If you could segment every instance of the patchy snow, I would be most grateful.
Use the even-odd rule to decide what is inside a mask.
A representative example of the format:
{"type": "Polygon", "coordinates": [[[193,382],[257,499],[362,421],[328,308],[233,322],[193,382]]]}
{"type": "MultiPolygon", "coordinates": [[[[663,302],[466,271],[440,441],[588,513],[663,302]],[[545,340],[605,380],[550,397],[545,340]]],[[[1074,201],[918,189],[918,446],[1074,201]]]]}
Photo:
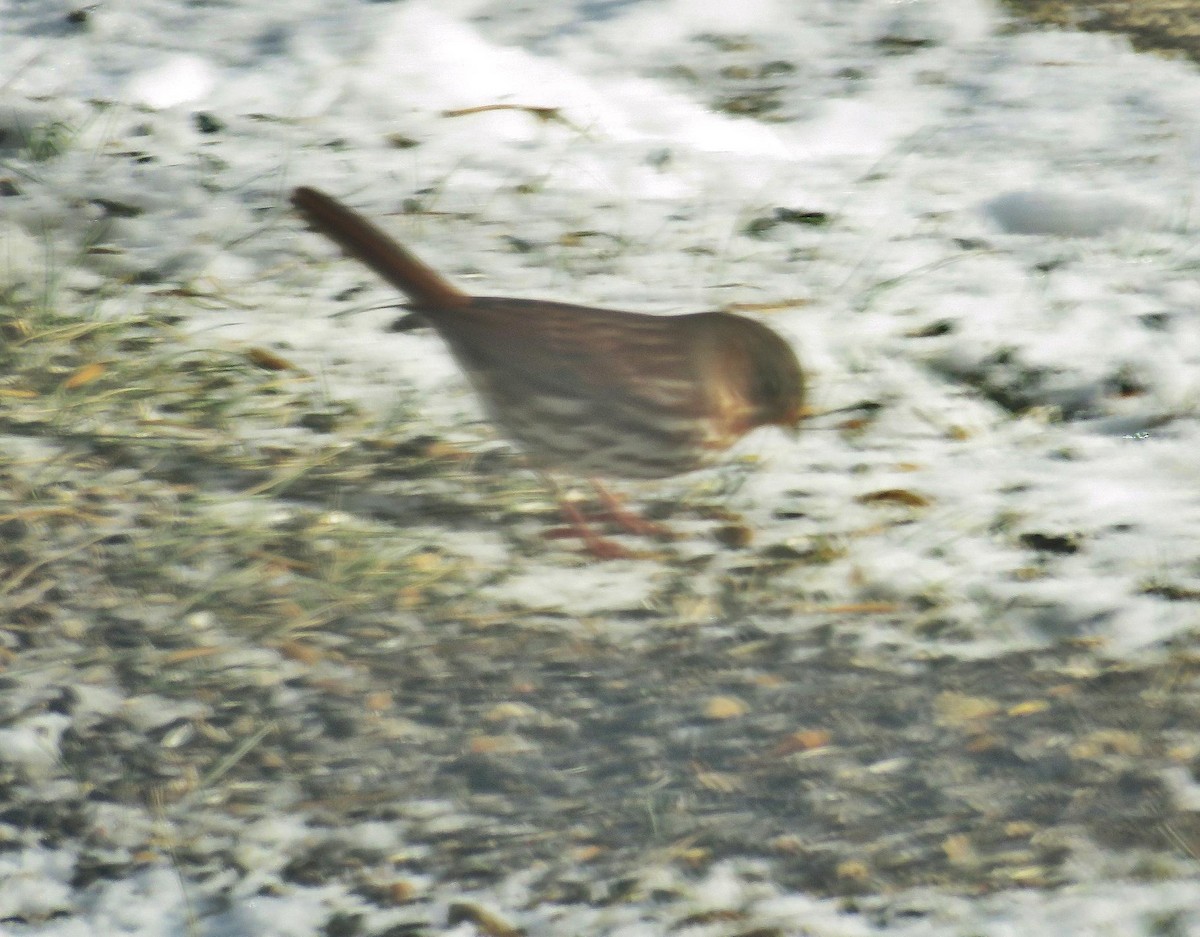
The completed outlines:
{"type": "MultiPolygon", "coordinates": [[[[939,651],[978,655],[1065,640],[1092,639],[1116,656],[1145,656],[1200,625],[1195,602],[1172,602],[1146,587],[1200,584],[1198,260],[1193,206],[1200,163],[1200,77],[1191,63],[1135,55],[1119,37],[1006,29],[986,2],[640,0],[522,5],[500,0],[192,4],[186,0],[110,0],[71,23],[69,4],[0,0],[0,173],[18,193],[0,198],[0,289],[54,290],[97,316],[121,312],[121,299],[71,298],[103,279],[197,287],[229,301],[197,312],[187,327],[215,343],[273,346],[318,376],[334,398],[355,398],[383,421],[402,389],[446,438],[476,446],[479,410],[436,337],[385,332],[395,295],[298,223],[285,206],[292,184],[321,185],[370,214],[468,290],[660,311],[781,303],[761,317],[797,346],[819,408],[877,401],[883,410],[858,434],[814,428],[796,443],[765,433],[744,447],[757,458],[717,476],[761,542],[803,551],[820,539],[844,546],[830,562],[780,575],[779,591],[851,602],[923,600],[969,636],[939,651]],[[869,497],[898,489],[921,496],[919,509],[869,497]],[[827,227],[793,224],[789,210],[828,212],[827,227]]],[[[354,908],[354,895],[315,888],[259,895],[244,882],[193,931],[187,894],[173,870],[155,865],[129,880],[73,890],[69,855],[44,847],[0,851],[0,918],[46,919],[12,934],[315,935],[327,907],[354,908]]],[[[787,933],[858,934],[1167,933],[1196,933],[1200,894],[1193,883],[1113,884],[1102,876],[1057,893],[1009,893],[948,903],[918,921],[878,921],[798,896],[741,893],[752,880],[729,868],[707,885],[752,907],[787,933]]],[[[552,563],[505,572],[503,541],[476,537],[448,547],[495,571],[486,594],[520,609],[598,620],[651,600],[656,566],[633,562],[580,570],[552,563]]],[[[44,712],[0,729],[0,760],[37,773],[52,767],[66,717],[44,712]]],[[[526,933],[661,934],[665,925],[620,908],[556,918],[535,909],[514,916],[526,933]]],[[[305,834],[300,820],[248,830],[238,860],[270,868],[278,840],[305,834]]],[[[924,641],[865,621],[862,646],[924,641]]],[[[177,705],[141,700],[147,729],[188,713],[177,705]]],[[[90,688],[86,708],[100,715],[117,707],[108,689],[90,688]]],[[[695,593],[710,594],[722,565],[695,572],[695,593]]],[[[1170,776],[1182,799],[1195,802],[1195,785],[1182,773],[1170,776]]],[[[519,895],[490,899],[516,909],[519,895]]]]}

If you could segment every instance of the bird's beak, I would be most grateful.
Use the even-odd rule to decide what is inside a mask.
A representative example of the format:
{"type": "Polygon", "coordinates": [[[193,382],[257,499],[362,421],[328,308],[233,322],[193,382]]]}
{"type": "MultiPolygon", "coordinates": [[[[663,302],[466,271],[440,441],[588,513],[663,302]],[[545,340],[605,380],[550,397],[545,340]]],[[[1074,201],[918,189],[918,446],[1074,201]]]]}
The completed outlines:
{"type": "Polygon", "coordinates": [[[800,406],[789,413],[785,419],[778,424],[788,437],[792,439],[796,439],[800,436],[801,425],[805,419],[812,415],[811,409],[806,406],[800,406]]]}

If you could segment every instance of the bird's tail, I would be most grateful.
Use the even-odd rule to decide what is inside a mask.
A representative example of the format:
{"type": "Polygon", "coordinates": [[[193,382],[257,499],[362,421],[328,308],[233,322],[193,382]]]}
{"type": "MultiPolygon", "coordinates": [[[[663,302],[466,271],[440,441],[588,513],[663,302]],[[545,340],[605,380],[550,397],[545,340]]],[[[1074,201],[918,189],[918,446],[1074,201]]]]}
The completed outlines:
{"type": "Polygon", "coordinates": [[[292,203],[316,229],[337,243],[348,253],[364,263],[407,295],[419,310],[433,310],[459,307],[469,303],[471,297],[458,289],[360,214],[325,193],[311,187],[297,187],[291,197],[292,203]]]}

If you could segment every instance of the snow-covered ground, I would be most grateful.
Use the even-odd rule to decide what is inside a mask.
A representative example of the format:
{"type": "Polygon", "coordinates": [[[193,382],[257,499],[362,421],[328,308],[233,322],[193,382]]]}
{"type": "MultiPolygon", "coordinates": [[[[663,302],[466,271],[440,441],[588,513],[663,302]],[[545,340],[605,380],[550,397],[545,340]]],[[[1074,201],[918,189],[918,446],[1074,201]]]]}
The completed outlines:
{"type": "MultiPolygon", "coordinates": [[[[740,307],[795,342],[819,409],[873,401],[881,408],[854,431],[814,428],[795,443],[767,432],[751,438],[728,506],[743,514],[762,545],[803,552],[836,543],[829,562],[787,566],[771,586],[778,594],[833,605],[874,602],[915,613],[857,620],[859,647],[980,657],[1075,640],[1140,665],[1198,633],[1200,589],[1200,286],[1193,203],[1200,157],[1200,75],[1193,64],[1131,53],[1120,37],[1016,29],[983,0],[747,0],[582,0],[578,2],[293,0],[283,3],[111,0],[87,9],[47,0],[0,0],[0,294],[52,281],[59,304],[117,316],[136,294],[181,285],[224,300],[195,311],[186,328],[213,343],[274,348],[317,375],[334,398],[353,398],[385,418],[399,387],[414,389],[432,428],[468,447],[483,437],[473,399],[434,335],[384,332],[394,295],[299,224],[286,206],[290,186],[319,185],[367,212],[467,290],[663,312],[740,307]],[[916,613],[952,624],[936,642],[911,624],[916,613]],[[130,294],[92,298],[97,284],[125,278],[130,294]]],[[[918,920],[873,920],[739,876],[694,884],[698,895],[731,895],[787,934],[1200,933],[1200,893],[1192,883],[1115,884],[1093,869],[1068,889],[954,900],[918,920]]],[[[499,532],[457,547],[493,570],[481,599],[602,621],[605,611],[656,601],[663,566],[644,560],[576,567],[557,545],[511,569],[499,532]]],[[[130,880],[91,886],[68,916],[13,930],[15,934],[187,934],[188,898],[168,865],[130,880]]],[[[0,921],[70,902],[70,856],[49,846],[0,853],[0,921]]],[[[298,888],[289,894],[245,897],[195,925],[201,934],[310,935],[325,894],[298,888]]],[[[662,934],[653,916],[524,908],[518,875],[507,891],[476,895],[533,934],[662,934]]],[[[54,723],[0,729],[0,758],[52,771],[54,723]]],[[[695,568],[694,592],[715,595],[735,554],[718,554],[695,568]]],[[[715,548],[690,540],[674,548],[693,564],[715,548]]],[[[305,834],[282,821],[259,845],[305,834]]],[[[462,921],[442,932],[468,935],[477,925],[462,921]]],[[[667,482],[682,492],[702,478],[667,482]]]]}

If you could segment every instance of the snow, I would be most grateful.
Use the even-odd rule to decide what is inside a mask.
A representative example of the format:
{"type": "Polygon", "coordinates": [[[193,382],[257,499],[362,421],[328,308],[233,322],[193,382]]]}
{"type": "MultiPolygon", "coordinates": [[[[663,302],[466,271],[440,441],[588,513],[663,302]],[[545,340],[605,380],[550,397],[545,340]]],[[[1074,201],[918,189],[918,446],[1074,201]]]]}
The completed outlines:
{"type": "MultiPolygon", "coordinates": [[[[456,439],[479,413],[445,351],[432,336],[380,334],[390,309],[335,319],[342,289],[369,283],[351,302],[357,310],[393,302],[391,294],[301,228],[285,207],[291,184],[319,184],[370,213],[469,290],[679,312],[734,302],[805,301],[762,317],[797,346],[819,408],[878,400],[884,412],[860,438],[814,429],[797,444],[764,434],[747,445],[759,457],[731,499],[764,542],[798,543],[821,532],[854,543],[847,559],[804,572],[804,590],[860,598],[929,595],[977,636],[953,652],[980,655],[1072,637],[1099,638],[1110,655],[1137,657],[1197,628],[1195,608],[1143,594],[1149,579],[1196,576],[1200,502],[1196,479],[1200,361],[1193,206],[1200,163],[1200,77],[1191,63],[1135,55],[1119,37],[1000,29],[1001,17],[987,2],[629,0],[611,3],[516,4],[503,0],[193,4],[187,0],[110,0],[69,26],[67,4],[0,1],[0,175],[11,175],[21,196],[0,198],[0,289],[45,282],[49,264],[65,289],[105,278],[209,284],[240,301],[188,324],[215,341],[278,343],[340,396],[385,414],[398,385],[416,391],[429,418],[456,439]],[[714,108],[737,55],[703,36],[744,36],[760,62],[787,62],[766,120],[714,108]],[[1053,577],[1031,582],[1015,574],[1032,562],[1024,533],[1078,536],[1086,548],[1052,560],[1053,577]],[[914,525],[880,525],[884,509],[855,498],[887,488],[913,489],[930,500],[914,525]],[[747,223],[780,207],[828,211],[828,229],[779,224],[760,237],[744,236],[747,223]],[[61,155],[15,172],[15,150],[58,131],[61,155]],[[565,246],[569,232],[601,232],[585,251],[565,246]],[[908,54],[890,54],[882,39],[912,40],[908,54]],[[506,249],[509,236],[535,243],[532,255],[506,249]],[[515,108],[449,116],[447,112],[498,104],[515,108]],[[212,134],[196,121],[200,111],[223,124],[212,134]],[[399,214],[410,198],[434,214],[399,214]],[[397,149],[388,135],[411,137],[421,145],[397,149]],[[544,120],[520,107],[554,108],[544,120]],[[113,251],[88,252],[97,236],[113,251]]],[[[825,934],[1147,933],[1174,908],[1194,933],[1200,898],[1193,883],[1113,884],[1100,880],[1054,894],[997,894],[915,922],[880,925],[796,895],[757,899],[760,913],[825,934]]],[[[162,936],[189,933],[187,901],[170,869],[155,867],[124,883],[93,885],[70,917],[15,931],[57,937],[87,933],[162,936]]],[[[655,571],[637,562],[569,572],[548,561],[492,583],[488,595],[524,608],[595,617],[650,601],[655,571]]],[[[0,852],[0,918],[47,915],[76,901],[62,851],[0,852]]],[[[298,887],[288,895],[233,894],[202,934],[310,935],[327,893],[298,887]]],[[[36,774],[52,767],[66,718],[48,712],[0,729],[0,760],[36,774]]],[[[304,832],[281,819],[279,828],[248,831],[241,860],[270,866],[275,840],[304,832]]],[[[503,566],[500,540],[460,544],[479,563],[503,566]]],[[[612,912],[599,934],[662,933],[612,912]]],[[[182,714],[179,705],[143,700],[147,728],[182,714]]],[[[589,921],[564,927],[529,915],[528,934],[586,932],[589,921]]],[[[103,714],[116,702],[94,689],[88,706],[103,714]]],[[[1180,773],[1171,780],[1190,804],[1196,788],[1180,773]]],[[[711,883],[725,894],[743,886],[729,877],[711,883]]]]}
{"type": "Polygon", "coordinates": [[[0,729],[0,760],[20,767],[26,772],[33,774],[47,774],[57,761],[62,733],[70,723],[69,717],[55,713],[43,713],[29,718],[14,726],[0,729]]]}

